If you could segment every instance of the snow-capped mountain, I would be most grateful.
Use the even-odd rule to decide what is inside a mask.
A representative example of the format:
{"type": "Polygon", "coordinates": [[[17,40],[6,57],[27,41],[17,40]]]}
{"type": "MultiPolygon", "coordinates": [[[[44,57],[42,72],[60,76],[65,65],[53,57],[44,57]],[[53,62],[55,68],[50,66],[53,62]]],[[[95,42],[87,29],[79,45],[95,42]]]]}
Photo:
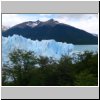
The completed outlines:
{"type": "Polygon", "coordinates": [[[58,59],[62,56],[60,55],[70,55],[70,54],[73,50],[74,46],[73,44],[69,44],[60,42],[56,42],[55,40],[44,40],[40,41],[36,40],[34,41],[30,39],[25,38],[21,36],[16,35],[12,35],[14,36],[2,37],[2,60],[3,62],[8,61],[8,54],[15,49],[20,49],[28,51],[34,51],[37,56],[41,55],[42,56],[52,57],[58,59]]]}
{"type": "Polygon", "coordinates": [[[14,34],[23,36],[23,37],[32,39],[33,40],[46,40],[53,39],[57,41],[58,42],[64,42],[76,44],[97,44],[98,42],[98,37],[91,34],[85,31],[74,27],[66,24],[60,23],[59,22],[54,20],[55,19],[51,19],[49,20],[44,22],[37,20],[39,21],[29,21],[22,23],[19,24],[14,26],[7,30],[3,32],[2,31],[2,36],[6,37],[11,36],[15,35],[14,34]]]}

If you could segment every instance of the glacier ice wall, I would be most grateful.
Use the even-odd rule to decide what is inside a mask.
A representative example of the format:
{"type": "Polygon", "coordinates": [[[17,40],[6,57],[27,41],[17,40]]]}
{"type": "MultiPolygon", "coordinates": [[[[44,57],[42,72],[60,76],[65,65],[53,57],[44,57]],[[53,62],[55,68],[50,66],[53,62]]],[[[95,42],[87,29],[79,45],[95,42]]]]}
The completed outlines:
{"type": "Polygon", "coordinates": [[[69,44],[60,42],[56,42],[55,40],[41,40],[43,41],[34,40],[34,41],[30,39],[25,38],[21,36],[15,35],[7,37],[2,37],[2,61],[4,62],[9,60],[8,58],[8,54],[15,49],[20,49],[28,51],[34,51],[37,56],[41,55],[42,56],[52,57],[56,59],[58,59],[62,56],[60,55],[70,55],[70,54],[73,50],[74,46],[73,44],[69,44]]]}

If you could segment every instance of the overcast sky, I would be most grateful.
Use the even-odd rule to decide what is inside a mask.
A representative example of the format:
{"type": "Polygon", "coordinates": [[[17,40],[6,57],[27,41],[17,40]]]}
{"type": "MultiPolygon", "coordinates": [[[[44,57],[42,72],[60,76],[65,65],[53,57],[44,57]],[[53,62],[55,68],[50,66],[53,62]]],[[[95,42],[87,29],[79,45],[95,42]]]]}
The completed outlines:
{"type": "Polygon", "coordinates": [[[98,34],[99,33],[99,29],[98,26],[99,28],[98,24],[99,26],[98,15],[96,14],[2,14],[2,25],[10,27],[23,22],[28,21],[34,21],[38,20],[42,21],[46,21],[52,18],[62,23],[68,24],[78,28],[82,29],[86,31],[94,34],[98,34]]]}

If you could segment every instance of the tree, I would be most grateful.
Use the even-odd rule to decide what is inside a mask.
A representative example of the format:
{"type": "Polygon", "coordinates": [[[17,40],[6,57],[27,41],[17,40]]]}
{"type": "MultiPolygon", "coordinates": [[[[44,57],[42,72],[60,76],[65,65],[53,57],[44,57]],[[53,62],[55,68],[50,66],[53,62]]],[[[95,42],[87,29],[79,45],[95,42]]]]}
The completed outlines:
{"type": "Polygon", "coordinates": [[[57,67],[57,72],[56,70],[58,79],[58,85],[62,86],[61,85],[67,86],[74,85],[73,83],[74,79],[72,68],[72,59],[70,57],[66,56],[62,56],[60,60],[59,61],[59,65],[57,67]]]}
{"type": "Polygon", "coordinates": [[[28,85],[28,83],[29,83],[32,76],[32,71],[35,67],[36,62],[37,64],[37,59],[33,52],[28,51],[30,52],[28,52],[23,50],[16,49],[18,50],[15,50],[9,54],[9,59],[10,59],[7,72],[9,72],[9,74],[10,76],[8,77],[12,77],[12,79],[15,85],[28,85]]]}
{"type": "Polygon", "coordinates": [[[83,71],[81,72],[77,75],[76,74],[75,86],[94,86],[98,85],[98,84],[97,80],[99,79],[92,74],[87,71],[83,71]]]}
{"type": "Polygon", "coordinates": [[[7,63],[3,64],[2,71],[2,85],[13,86],[97,86],[98,84],[98,54],[96,53],[86,52],[77,56],[78,58],[78,60],[77,61],[73,63],[73,59],[75,58],[71,58],[65,55],[64,55],[60,58],[62,59],[56,60],[51,57],[50,58],[41,56],[40,57],[36,57],[34,53],[34,52],[22,50],[17,49],[19,50],[15,50],[9,54],[9,60],[7,63]]]}
{"type": "Polygon", "coordinates": [[[92,52],[86,52],[83,54],[79,55],[79,59],[80,58],[78,62],[75,64],[74,63],[73,69],[75,77],[75,82],[74,80],[75,84],[75,85],[82,86],[97,86],[98,84],[98,56],[97,52],[96,54],[92,52]]]}

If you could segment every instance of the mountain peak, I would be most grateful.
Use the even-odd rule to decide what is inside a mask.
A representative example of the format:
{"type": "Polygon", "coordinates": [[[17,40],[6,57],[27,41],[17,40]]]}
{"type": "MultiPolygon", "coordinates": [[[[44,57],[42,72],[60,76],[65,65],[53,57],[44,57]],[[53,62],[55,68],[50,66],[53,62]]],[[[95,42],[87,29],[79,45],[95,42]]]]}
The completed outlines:
{"type": "Polygon", "coordinates": [[[29,38],[33,40],[38,39],[38,40],[42,40],[45,39],[43,40],[53,39],[59,42],[64,42],[76,44],[97,44],[98,42],[98,37],[95,36],[83,30],[76,28],[72,26],[70,26],[66,24],[58,23],[60,22],[53,20],[55,19],[51,19],[47,21],[38,21],[40,20],[34,21],[28,21],[17,25],[3,32],[2,35],[8,37],[6,36],[11,36],[15,34],[18,35],[22,35],[24,37],[29,38]]]}
{"type": "Polygon", "coordinates": [[[53,20],[55,19],[49,19],[48,21],[44,22],[45,24],[49,25],[54,26],[60,22],[53,20]]]}
{"type": "Polygon", "coordinates": [[[47,22],[55,23],[59,23],[59,22],[53,19],[49,19],[47,22]]]}
{"type": "Polygon", "coordinates": [[[53,22],[56,20],[53,19],[51,19],[47,21],[53,22]]]}
{"type": "Polygon", "coordinates": [[[37,20],[36,23],[38,24],[42,21],[39,20],[37,20]]]}

